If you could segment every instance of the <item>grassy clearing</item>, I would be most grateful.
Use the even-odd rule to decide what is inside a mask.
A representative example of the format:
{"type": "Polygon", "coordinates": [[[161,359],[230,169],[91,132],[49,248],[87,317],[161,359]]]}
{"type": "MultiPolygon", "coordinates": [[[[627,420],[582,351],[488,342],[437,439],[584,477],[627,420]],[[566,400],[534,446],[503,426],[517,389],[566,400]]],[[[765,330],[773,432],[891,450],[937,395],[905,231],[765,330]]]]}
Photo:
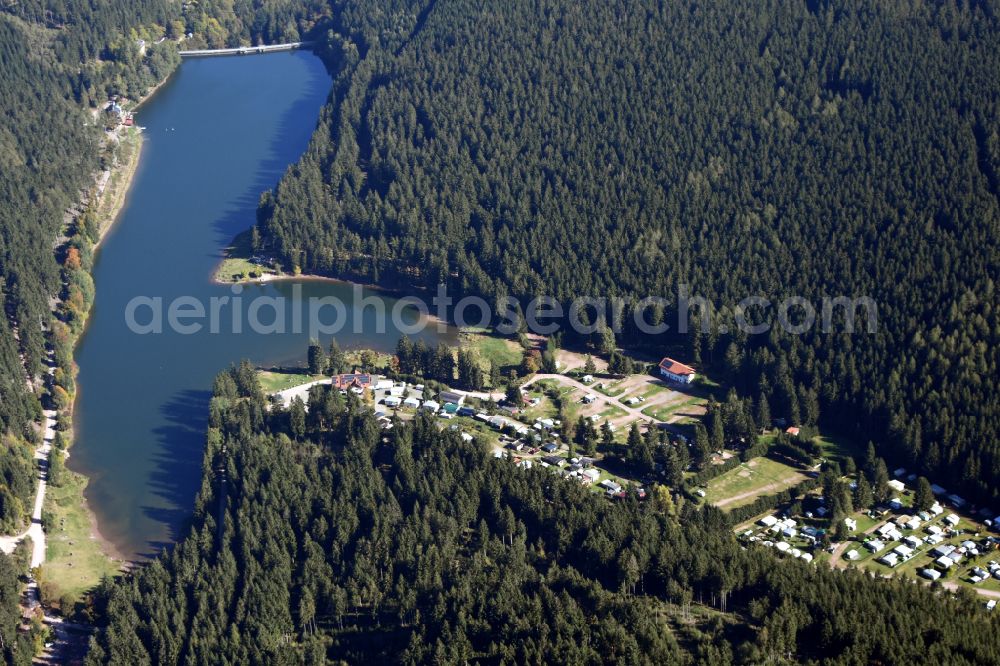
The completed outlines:
{"type": "Polygon", "coordinates": [[[815,438],[824,458],[837,460],[842,462],[848,457],[853,457],[856,459],[863,459],[865,452],[858,443],[839,436],[827,434],[821,434],[815,438]]]}
{"type": "Polygon", "coordinates": [[[612,381],[603,380],[596,383],[593,388],[598,392],[609,397],[615,397],[623,394],[625,390],[622,384],[624,380],[612,381]]]}
{"type": "Polygon", "coordinates": [[[634,394],[637,397],[641,397],[648,400],[657,395],[674,392],[670,388],[665,385],[651,382],[640,391],[634,394]]]}
{"type": "Polygon", "coordinates": [[[267,393],[272,393],[295,387],[315,380],[324,378],[326,375],[311,375],[304,371],[286,370],[260,370],[258,374],[259,381],[264,392],[267,393]]]}
{"type": "Polygon", "coordinates": [[[642,413],[655,419],[662,421],[666,421],[678,412],[687,407],[699,406],[704,404],[706,400],[699,398],[693,398],[688,400],[662,405],[653,405],[642,410],[642,413]]]}
{"type": "Polygon", "coordinates": [[[82,475],[65,470],[65,483],[60,487],[49,486],[46,494],[45,511],[53,516],[53,527],[47,534],[46,562],[43,566],[42,577],[44,592],[47,598],[58,603],[62,600],[79,601],[84,594],[96,586],[104,576],[113,576],[119,573],[121,562],[110,557],[104,551],[100,540],[92,536],[92,519],[83,501],[83,492],[88,480],[82,475]]]}
{"type": "Polygon", "coordinates": [[[626,415],[627,414],[624,410],[613,405],[608,405],[605,409],[598,413],[602,420],[607,419],[612,420],[626,415]]]}
{"type": "Polygon", "coordinates": [[[499,433],[485,424],[470,417],[466,417],[458,416],[450,421],[449,426],[455,426],[473,436],[484,441],[489,445],[493,447],[500,447],[499,433]]]}
{"type": "Polygon", "coordinates": [[[216,269],[215,279],[221,282],[238,282],[248,278],[258,277],[262,275],[278,275],[273,267],[267,267],[251,262],[250,258],[253,254],[251,246],[251,231],[248,229],[235,237],[230,245],[225,251],[225,257],[216,269]]]}
{"type": "Polygon", "coordinates": [[[799,471],[789,465],[764,457],[758,457],[731,470],[709,482],[706,493],[705,502],[715,504],[737,496],[744,496],[726,506],[726,508],[734,508],[752,502],[757,496],[774,493],[797,484],[799,471]],[[785,480],[795,477],[791,482],[785,480]]]}
{"type": "Polygon", "coordinates": [[[489,371],[490,367],[502,368],[520,365],[523,354],[522,348],[516,341],[484,333],[477,329],[467,329],[462,331],[461,342],[465,348],[475,350],[478,354],[484,371],[489,371]]]}

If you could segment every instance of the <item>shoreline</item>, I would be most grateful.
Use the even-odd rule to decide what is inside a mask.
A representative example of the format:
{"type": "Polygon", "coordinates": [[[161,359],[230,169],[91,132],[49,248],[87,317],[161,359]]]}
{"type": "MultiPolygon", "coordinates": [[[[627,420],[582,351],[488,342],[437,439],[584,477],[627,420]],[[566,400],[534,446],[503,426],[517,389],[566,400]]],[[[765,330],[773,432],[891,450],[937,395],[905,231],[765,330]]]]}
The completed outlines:
{"type": "MultiPolygon", "coordinates": [[[[69,485],[69,504],[59,509],[65,516],[78,512],[86,525],[86,534],[74,534],[75,540],[63,531],[47,535],[47,551],[52,551],[53,542],[60,542],[59,535],[69,546],[82,547],[77,541],[84,537],[97,548],[97,555],[120,574],[128,571],[133,564],[112,541],[102,534],[98,517],[89,504],[85,493],[91,478],[73,468],[71,450],[76,442],[75,413],[82,388],[76,381],[78,370],[75,361],[76,352],[89,327],[89,317],[93,304],[84,313],[85,319],[79,333],[70,343],[74,358],[72,369],[75,389],[68,410],[70,428],[62,434],[66,437],[65,457],[66,471],[73,478],[69,485]]],[[[142,131],[137,127],[126,130],[124,137],[116,137],[120,147],[125,140],[135,146],[112,170],[106,188],[99,197],[95,197],[88,207],[98,216],[98,236],[92,247],[93,256],[96,263],[105,238],[115,227],[128,200],[143,154],[144,137],[142,131]]],[[[51,558],[47,552],[45,566],[50,570],[69,569],[74,568],[74,560],[87,559],[85,554],[77,558],[75,551],[61,558],[55,553],[51,558]]],[[[133,107],[134,112],[154,96],[173,76],[172,72],[165,79],[150,89],[133,107]]],[[[47,498],[48,511],[52,511],[55,500],[47,498]]],[[[58,586],[59,574],[52,577],[58,586]]],[[[88,273],[93,277],[93,265],[88,273]]]]}
{"type": "MultiPolygon", "coordinates": [[[[211,283],[224,286],[243,285],[259,285],[274,282],[298,281],[307,282],[324,282],[343,285],[358,286],[378,292],[386,296],[397,298],[412,296],[416,293],[425,293],[429,290],[416,288],[407,291],[401,288],[387,286],[382,284],[358,282],[353,280],[318,274],[306,273],[295,274],[270,272],[262,274],[255,278],[247,277],[236,280],[226,280],[219,277],[222,268],[227,260],[247,260],[242,257],[230,256],[224,253],[214,269],[210,279],[211,283]]],[[[268,270],[273,271],[273,268],[258,267],[262,270],[268,270]]]]}
{"type": "MultiPolygon", "coordinates": [[[[103,218],[99,223],[99,236],[92,248],[95,258],[109,232],[114,228],[127,201],[129,193],[141,159],[144,142],[141,131],[136,130],[134,134],[135,152],[125,164],[118,167],[122,180],[119,186],[113,194],[114,199],[110,204],[109,210],[105,213],[100,210],[103,206],[105,197],[108,193],[107,189],[97,202],[99,215],[103,218]],[[125,170],[121,171],[123,165],[125,170]]],[[[113,169],[111,179],[115,176],[113,169]]]]}

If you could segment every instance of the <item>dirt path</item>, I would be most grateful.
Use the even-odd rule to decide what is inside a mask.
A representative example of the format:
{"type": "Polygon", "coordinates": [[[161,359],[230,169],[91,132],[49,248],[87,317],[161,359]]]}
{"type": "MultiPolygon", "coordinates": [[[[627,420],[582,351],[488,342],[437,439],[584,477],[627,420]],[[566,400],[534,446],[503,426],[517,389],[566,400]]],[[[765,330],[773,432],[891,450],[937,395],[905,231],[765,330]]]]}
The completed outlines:
{"type": "MultiPolygon", "coordinates": [[[[7,554],[11,554],[18,544],[27,536],[31,537],[33,549],[30,564],[31,568],[37,567],[44,563],[46,552],[46,542],[41,520],[47,486],[49,458],[55,433],[55,422],[56,412],[47,409],[44,413],[44,431],[43,442],[36,450],[34,455],[38,468],[38,481],[31,518],[31,523],[26,531],[18,535],[0,537],[0,550],[7,554]]],[[[49,373],[53,372],[50,366],[49,373]]]]}
{"type": "Polygon", "coordinates": [[[588,394],[592,394],[596,398],[594,404],[600,405],[604,408],[612,406],[624,411],[629,415],[646,423],[662,423],[655,419],[642,413],[639,409],[620,403],[615,399],[602,395],[591,387],[566,375],[538,373],[522,385],[522,389],[542,380],[550,379],[578,389],[588,394]]]}
{"type": "Polygon", "coordinates": [[[722,509],[730,505],[745,499],[752,498],[766,494],[773,491],[780,491],[795,485],[806,478],[804,474],[800,473],[795,473],[776,481],[768,484],[764,486],[728,497],[714,504],[718,508],[722,509]]]}
{"type": "MultiPolygon", "coordinates": [[[[1000,591],[997,591],[979,588],[968,588],[968,586],[963,586],[967,589],[971,589],[980,595],[989,598],[1000,599],[1000,591]]],[[[942,583],[942,587],[950,591],[957,591],[961,586],[957,583],[953,581],[950,581],[942,583]]]]}

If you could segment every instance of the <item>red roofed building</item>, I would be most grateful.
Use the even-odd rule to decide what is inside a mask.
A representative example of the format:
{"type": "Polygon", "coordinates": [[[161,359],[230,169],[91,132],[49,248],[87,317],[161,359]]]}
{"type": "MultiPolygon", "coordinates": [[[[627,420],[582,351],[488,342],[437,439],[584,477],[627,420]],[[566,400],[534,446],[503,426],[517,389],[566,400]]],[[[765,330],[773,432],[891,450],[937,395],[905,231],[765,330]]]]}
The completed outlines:
{"type": "Polygon", "coordinates": [[[696,371],[692,368],[668,357],[664,357],[659,364],[660,374],[665,378],[671,381],[684,384],[690,384],[696,376],[696,371]]]}
{"type": "Polygon", "coordinates": [[[332,377],[332,384],[335,389],[345,390],[353,388],[357,388],[363,390],[370,387],[373,383],[371,374],[340,374],[332,377]]]}

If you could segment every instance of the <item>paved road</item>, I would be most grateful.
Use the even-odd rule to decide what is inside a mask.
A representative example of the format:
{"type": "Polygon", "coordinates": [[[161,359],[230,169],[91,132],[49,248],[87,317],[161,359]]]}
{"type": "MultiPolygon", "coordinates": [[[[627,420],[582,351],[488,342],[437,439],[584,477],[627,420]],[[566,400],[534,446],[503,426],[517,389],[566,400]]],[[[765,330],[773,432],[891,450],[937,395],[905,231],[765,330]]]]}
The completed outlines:
{"type": "Polygon", "coordinates": [[[287,389],[278,392],[274,394],[280,398],[283,404],[287,407],[291,402],[294,397],[298,397],[308,404],[308,395],[309,389],[313,386],[324,384],[331,384],[332,378],[323,378],[325,379],[315,380],[287,389]]]}
{"type": "Polygon", "coordinates": [[[298,48],[312,45],[314,42],[293,42],[280,44],[216,49],[182,50],[178,52],[181,57],[212,56],[216,56],[240,54],[251,54],[293,50],[298,48]]]}

